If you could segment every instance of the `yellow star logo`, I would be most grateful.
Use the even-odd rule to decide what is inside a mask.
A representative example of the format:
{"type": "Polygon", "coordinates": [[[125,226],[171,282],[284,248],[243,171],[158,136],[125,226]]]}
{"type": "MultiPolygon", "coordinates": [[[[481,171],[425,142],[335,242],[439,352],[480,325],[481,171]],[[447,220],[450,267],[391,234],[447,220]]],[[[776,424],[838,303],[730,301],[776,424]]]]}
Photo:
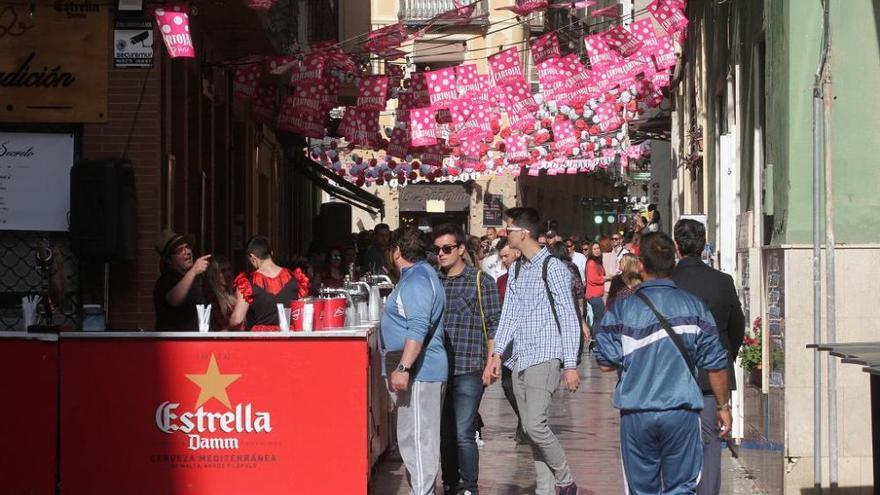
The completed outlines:
{"type": "Polygon", "coordinates": [[[197,408],[212,398],[216,399],[227,407],[231,409],[231,405],[226,390],[228,386],[240,378],[241,374],[221,374],[216,362],[214,354],[212,352],[208,368],[204,374],[190,374],[184,375],[190,380],[198,385],[201,389],[195,407],[197,408]]]}

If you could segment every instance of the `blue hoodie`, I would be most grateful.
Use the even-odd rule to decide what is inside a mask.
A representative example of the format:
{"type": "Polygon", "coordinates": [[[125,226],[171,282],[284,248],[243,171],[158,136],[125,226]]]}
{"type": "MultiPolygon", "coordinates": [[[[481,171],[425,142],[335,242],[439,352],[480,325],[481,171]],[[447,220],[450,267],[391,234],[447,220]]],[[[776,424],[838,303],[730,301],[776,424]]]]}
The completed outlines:
{"type": "MultiPolygon", "coordinates": [[[[600,365],[616,367],[621,373],[613,399],[614,407],[627,411],[652,410],[657,411],[678,409],[699,410],[703,408],[703,395],[692,371],[687,369],[686,362],[653,313],[638,296],[632,295],[616,301],[605,315],[596,331],[597,359],[600,365]]],[[[705,304],[695,296],[680,289],[669,279],[660,279],[642,283],[636,291],[646,295],[682,339],[697,368],[708,370],[726,369],[727,352],[720,342],[714,319],[705,304]]]]}
{"type": "Polygon", "coordinates": [[[419,261],[412,266],[402,270],[399,282],[387,299],[381,323],[381,333],[386,352],[402,351],[406,340],[414,340],[423,344],[422,350],[414,365],[412,379],[416,381],[435,382],[446,382],[448,377],[448,360],[444,344],[444,334],[443,317],[446,302],[445,291],[434,268],[425,261],[419,261]]]}

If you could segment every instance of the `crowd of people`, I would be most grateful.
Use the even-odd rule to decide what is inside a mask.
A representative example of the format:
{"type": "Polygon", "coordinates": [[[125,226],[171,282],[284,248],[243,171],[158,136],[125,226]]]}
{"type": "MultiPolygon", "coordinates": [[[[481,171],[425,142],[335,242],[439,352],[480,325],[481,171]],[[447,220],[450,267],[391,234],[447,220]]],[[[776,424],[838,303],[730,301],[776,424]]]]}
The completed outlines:
{"type": "Polygon", "coordinates": [[[266,237],[253,237],[245,249],[249,271],[233,277],[229,261],[218,256],[194,257],[191,239],[166,230],[157,246],[164,266],[154,293],[158,329],[187,331],[197,327],[195,304],[212,303],[212,328],[269,331],[278,329],[277,303],[283,304],[369,273],[385,273],[397,282],[385,303],[380,330],[384,373],[397,413],[397,441],[413,494],[432,494],[439,475],[446,494],[469,495],[478,493],[480,405],[485,387],[500,379],[506,397],[517,417],[515,442],[531,445],[536,475],[536,495],[579,493],[564,450],[547,421],[551,398],[560,385],[572,393],[580,387],[579,364],[592,351],[600,369],[619,374],[613,404],[621,413],[621,451],[629,493],[719,493],[721,442],[731,429],[729,391],[735,388],[732,365],[743,337],[744,319],[732,279],[701,261],[706,238],[704,225],[692,220],[681,220],[674,226],[674,241],[660,230],[660,220],[655,208],[634,218],[630,229],[591,239],[561,236],[555,228],[546,229],[534,208],[513,208],[505,212],[504,228],[489,227],[483,237],[469,236],[457,224],[438,225],[429,234],[411,226],[393,230],[381,223],[371,232],[353,236],[351,246],[340,246],[292,270],[277,265],[266,237]]]}

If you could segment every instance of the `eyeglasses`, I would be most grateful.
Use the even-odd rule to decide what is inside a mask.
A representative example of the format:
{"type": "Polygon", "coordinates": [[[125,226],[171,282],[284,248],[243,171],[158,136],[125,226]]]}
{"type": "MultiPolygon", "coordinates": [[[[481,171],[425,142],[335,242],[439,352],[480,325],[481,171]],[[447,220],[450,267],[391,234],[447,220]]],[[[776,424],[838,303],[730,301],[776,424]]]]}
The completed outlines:
{"type": "Polygon", "coordinates": [[[459,244],[451,244],[449,245],[439,246],[435,246],[436,251],[437,249],[438,254],[441,252],[448,255],[452,253],[454,249],[455,249],[461,245],[459,244]]]}

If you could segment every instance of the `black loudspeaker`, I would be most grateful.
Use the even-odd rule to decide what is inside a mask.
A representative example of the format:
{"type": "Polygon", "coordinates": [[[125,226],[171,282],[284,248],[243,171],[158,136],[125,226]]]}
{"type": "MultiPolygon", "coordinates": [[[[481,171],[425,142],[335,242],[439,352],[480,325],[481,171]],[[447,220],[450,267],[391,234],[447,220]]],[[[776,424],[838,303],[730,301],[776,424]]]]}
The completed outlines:
{"type": "Polygon", "coordinates": [[[320,245],[325,251],[333,247],[340,246],[348,246],[351,242],[352,207],[349,203],[333,202],[331,203],[325,203],[321,205],[318,219],[317,232],[320,245]]]}
{"type": "Polygon", "coordinates": [[[136,193],[133,168],[130,161],[119,159],[107,159],[77,162],[70,170],[70,231],[72,248],[79,258],[102,262],[134,260],[136,256],[136,193]]]}

